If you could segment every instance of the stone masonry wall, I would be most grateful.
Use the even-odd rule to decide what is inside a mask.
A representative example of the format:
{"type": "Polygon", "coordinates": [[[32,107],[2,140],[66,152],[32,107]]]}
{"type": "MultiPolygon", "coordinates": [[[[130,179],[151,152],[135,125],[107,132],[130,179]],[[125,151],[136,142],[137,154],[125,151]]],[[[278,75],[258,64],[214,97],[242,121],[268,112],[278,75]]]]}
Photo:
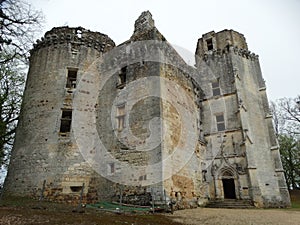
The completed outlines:
{"type": "Polygon", "coordinates": [[[205,34],[198,40],[196,52],[196,67],[188,66],[155,26],[150,11],[145,11],[136,21],[133,35],[127,41],[116,47],[114,43],[107,35],[87,30],[81,27],[74,28],[64,27],[52,28],[42,39],[38,40],[31,52],[30,63],[22,107],[8,173],[4,187],[4,193],[8,195],[39,197],[44,183],[44,194],[46,199],[60,202],[77,203],[83,188],[83,198],[85,202],[108,201],[119,201],[121,197],[125,203],[147,205],[152,200],[159,202],[167,200],[175,200],[177,209],[194,207],[198,204],[204,204],[211,199],[225,199],[227,190],[226,181],[232,182],[231,193],[233,198],[252,200],[257,207],[284,207],[291,206],[267,99],[265,83],[262,77],[257,54],[249,52],[244,35],[232,30],[214,31],[205,34]]]}
{"type": "Polygon", "coordinates": [[[204,35],[199,39],[196,52],[196,58],[197,66],[201,73],[200,78],[205,97],[202,103],[203,109],[204,133],[207,143],[207,160],[206,164],[210,164],[207,171],[207,181],[209,185],[210,195],[216,198],[224,198],[222,179],[232,178],[235,184],[235,194],[237,198],[252,199],[257,207],[285,207],[290,204],[286,186],[277,186],[284,183],[280,163],[277,144],[271,119],[265,91],[265,85],[261,75],[258,58],[255,54],[249,52],[244,37],[236,32],[226,30],[216,34],[212,32],[204,35]],[[225,131],[218,131],[216,117],[220,114],[224,115],[225,131]],[[213,94],[213,90],[217,80],[220,89],[219,94],[213,94]]]}
{"type": "Polygon", "coordinates": [[[197,204],[197,197],[200,197],[199,190],[201,186],[202,176],[201,171],[199,171],[199,165],[201,165],[201,161],[199,157],[197,157],[196,153],[200,146],[198,139],[200,135],[199,108],[195,103],[199,97],[195,91],[194,93],[195,87],[193,81],[186,78],[185,72],[180,68],[166,64],[161,66],[161,77],[167,80],[161,84],[163,102],[162,107],[163,129],[163,158],[165,161],[163,169],[164,181],[164,189],[169,197],[177,201],[175,206],[177,209],[195,207],[197,204]],[[188,130],[186,127],[187,124],[185,118],[192,121],[192,126],[188,126],[188,130]],[[167,160],[170,158],[174,164],[170,165],[167,160]],[[189,112],[193,112],[195,117],[191,117],[189,112]],[[192,139],[193,134],[196,134],[196,140],[192,139]],[[180,92],[180,98],[178,95],[180,92]]]}
{"type": "Polygon", "coordinates": [[[102,52],[112,48],[114,44],[107,36],[102,34],[88,31],[81,28],[72,28],[64,27],[62,28],[55,28],[46,34],[42,41],[39,41],[31,53],[30,64],[30,68],[27,79],[21,114],[11,159],[10,168],[5,184],[5,191],[9,194],[39,196],[43,181],[46,180],[45,192],[46,198],[69,202],[75,199],[74,195],[79,197],[81,186],[85,183],[85,196],[89,189],[89,182],[92,174],[92,170],[82,157],[72,132],[63,135],[59,134],[62,114],[62,109],[68,109],[72,110],[74,94],[76,89],[66,88],[68,69],[77,69],[77,85],[96,58],[101,57],[102,52]]]}

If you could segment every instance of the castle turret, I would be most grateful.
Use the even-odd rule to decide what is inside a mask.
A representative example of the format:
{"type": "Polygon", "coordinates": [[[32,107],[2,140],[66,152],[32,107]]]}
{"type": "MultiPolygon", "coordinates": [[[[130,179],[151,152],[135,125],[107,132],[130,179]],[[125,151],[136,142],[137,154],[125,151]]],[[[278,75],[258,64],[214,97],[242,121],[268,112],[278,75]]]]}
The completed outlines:
{"type": "Polygon", "coordinates": [[[5,194],[39,196],[45,179],[46,180],[45,193],[48,199],[68,201],[74,200],[74,196],[79,196],[84,183],[85,184],[84,197],[88,197],[93,171],[81,155],[72,132],[74,123],[74,109],[73,100],[79,83],[86,71],[91,70],[91,65],[105,53],[113,48],[115,44],[107,35],[87,30],[81,27],[74,28],[66,27],[57,27],[47,32],[43,38],[37,42],[31,52],[30,67],[27,78],[22,107],[8,173],[5,183],[5,194]]]}
{"type": "Polygon", "coordinates": [[[196,53],[196,64],[201,74],[199,78],[205,95],[202,102],[203,108],[204,134],[208,143],[207,158],[210,162],[208,170],[211,198],[225,198],[250,199],[258,207],[281,207],[290,205],[290,200],[284,176],[276,139],[267,99],[265,82],[262,77],[258,56],[249,51],[244,36],[234,30],[225,30],[217,33],[213,31],[203,35],[198,41],[196,53]]]}
{"type": "Polygon", "coordinates": [[[203,37],[199,39],[197,44],[196,55],[201,57],[202,58],[207,52],[212,51],[222,50],[229,49],[230,46],[235,46],[240,49],[246,50],[247,52],[248,48],[248,47],[245,39],[243,34],[241,34],[233,30],[223,30],[223,31],[215,33],[216,32],[212,31],[201,36],[203,37]]]}

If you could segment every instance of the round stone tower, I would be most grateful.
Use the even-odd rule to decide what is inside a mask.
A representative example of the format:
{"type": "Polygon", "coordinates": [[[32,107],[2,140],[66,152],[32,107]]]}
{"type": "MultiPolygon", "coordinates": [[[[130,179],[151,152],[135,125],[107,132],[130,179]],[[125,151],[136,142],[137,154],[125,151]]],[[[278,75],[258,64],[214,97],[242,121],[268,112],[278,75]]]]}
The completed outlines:
{"type": "Polygon", "coordinates": [[[64,201],[70,201],[80,194],[83,186],[85,187],[83,192],[86,198],[91,191],[91,184],[94,172],[81,156],[72,133],[72,114],[74,93],[76,93],[76,87],[79,81],[95,60],[101,59],[102,54],[112,49],[116,45],[107,35],[87,30],[81,27],[74,28],[64,27],[58,27],[48,31],[42,39],[38,40],[31,53],[30,64],[19,122],[8,174],[5,183],[4,190],[5,194],[28,196],[39,196],[43,187],[46,198],[64,201]]]}

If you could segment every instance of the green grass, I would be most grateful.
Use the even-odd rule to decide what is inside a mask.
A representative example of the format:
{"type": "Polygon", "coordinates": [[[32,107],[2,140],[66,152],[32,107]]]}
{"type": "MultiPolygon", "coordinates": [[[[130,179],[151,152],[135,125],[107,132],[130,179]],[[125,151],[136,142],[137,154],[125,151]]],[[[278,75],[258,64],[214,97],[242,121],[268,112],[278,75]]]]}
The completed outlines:
{"type": "Polygon", "coordinates": [[[2,197],[0,201],[0,206],[13,206],[18,207],[22,206],[31,205],[34,203],[37,203],[37,201],[32,199],[33,198],[25,197],[8,196],[4,197],[2,197]]]}
{"type": "Polygon", "coordinates": [[[109,210],[116,210],[114,209],[118,208],[124,211],[134,211],[147,212],[151,209],[149,208],[143,207],[145,208],[138,207],[126,206],[113,203],[105,202],[99,202],[101,203],[93,204],[88,204],[87,207],[96,208],[104,209],[109,210]]]}
{"type": "MultiPolygon", "coordinates": [[[[4,223],[7,224],[15,224],[14,219],[18,218],[26,224],[37,225],[44,224],[43,221],[47,221],[47,224],[59,225],[62,224],[86,225],[97,224],[128,224],[151,225],[157,224],[166,225],[183,225],[173,221],[169,218],[163,215],[155,214],[144,214],[144,212],[139,213],[138,208],[132,207],[127,207],[121,206],[122,210],[127,210],[130,212],[134,211],[134,213],[122,213],[108,212],[103,210],[99,210],[101,207],[115,209],[121,207],[117,204],[107,203],[98,204],[95,208],[85,208],[83,213],[73,213],[74,206],[50,202],[45,201],[41,202],[29,198],[6,196],[0,200],[0,218],[5,218],[13,223],[4,223]]],[[[145,210],[143,208],[139,210],[145,210]]]]}
{"type": "Polygon", "coordinates": [[[300,202],[292,202],[292,208],[295,209],[299,209],[300,211],[300,202]]]}
{"type": "Polygon", "coordinates": [[[293,190],[289,192],[291,193],[290,194],[292,206],[291,209],[293,209],[300,210],[300,190],[293,190]]]}

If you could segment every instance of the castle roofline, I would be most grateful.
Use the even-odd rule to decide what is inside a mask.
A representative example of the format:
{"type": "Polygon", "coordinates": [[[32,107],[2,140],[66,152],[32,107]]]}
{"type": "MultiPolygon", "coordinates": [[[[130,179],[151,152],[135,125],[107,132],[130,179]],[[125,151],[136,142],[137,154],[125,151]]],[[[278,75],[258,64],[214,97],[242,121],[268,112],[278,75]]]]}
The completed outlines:
{"type": "Polygon", "coordinates": [[[244,34],[241,33],[235,30],[231,29],[223,29],[223,30],[216,32],[213,30],[204,34],[201,35],[203,36],[198,39],[199,40],[203,38],[203,37],[207,37],[206,36],[214,34],[217,35],[228,32],[232,32],[237,34],[243,37],[244,37],[244,34]]]}
{"type": "Polygon", "coordinates": [[[88,47],[92,47],[99,50],[99,51],[104,52],[114,47],[115,45],[114,41],[107,35],[102,33],[98,32],[91,31],[82,27],[74,27],[62,26],[60,27],[55,27],[45,33],[44,37],[37,40],[32,51],[36,50],[40,48],[52,45],[57,45],[67,43],[75,43],[88,46],[88,47]]]}

